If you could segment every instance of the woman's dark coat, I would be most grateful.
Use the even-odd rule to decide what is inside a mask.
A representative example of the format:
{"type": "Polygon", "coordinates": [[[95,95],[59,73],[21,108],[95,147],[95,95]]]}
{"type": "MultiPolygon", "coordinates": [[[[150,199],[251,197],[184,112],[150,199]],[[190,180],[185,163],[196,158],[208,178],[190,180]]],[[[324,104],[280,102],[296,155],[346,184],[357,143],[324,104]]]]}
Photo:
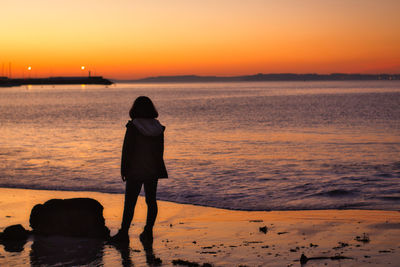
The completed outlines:
{"type": "Polygon", "coordinates": [[[126,131],[122,152],[121,167],[121,175],[130,180],[134,180],[145,181],[153,179],[167,178],[168,176],[163,158],[164,146],[164,133],[165,127],[160,124],[156,119],[152,122],[157,122],[160,128],[159,135],[147,135],[140,130],[138,128],[133,121],[129,121],[126,126],[127,130],[126,131]]]}

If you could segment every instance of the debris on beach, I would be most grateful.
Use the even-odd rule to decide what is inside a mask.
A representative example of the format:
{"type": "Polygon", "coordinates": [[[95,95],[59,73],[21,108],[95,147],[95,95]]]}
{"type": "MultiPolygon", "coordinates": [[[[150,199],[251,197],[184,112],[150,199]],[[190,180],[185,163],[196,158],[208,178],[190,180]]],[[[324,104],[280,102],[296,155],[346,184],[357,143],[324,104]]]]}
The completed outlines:
{"type": "Polygon", "coordinates": [[[262,241],[243,241],[244,246],[248,246],[249,244],[253,244],[264,243],[262,241]]]}
{"type": "Polygon", "coordinates": [[[308,245],[311,247],[318,247],[319,245],[311,243],[308,245]]]}
{"type": "Polygon", "coordinates": [[[369,235],[365,233],[364,232],[362,237],[360,236],[356,236],[355,240],[359,242],[365,243],[369,243],[370,241],[369,235]]]}
{"type": "Polygon", "coordinates": [[[308,257],[303,254],[302,254],[300,258],[300,263],[302,264],[306,264],[308,261],[313,260],[323,260],[327,259],[334,260],[349,259],[353,259],[353,258],[340,255],[337,255],[329,257],[324,256],[320,257],[308,257]]]}
{"type": "Polygon", "coordinates": [[[350,246],[349,245],[348,243],[342,242],[338,242],[339,246],[338,246],[331,248],[336,250],[339,249],[346,247],[350,246]]]}
{"type": "Polygon", "coordinates": [[[174,265],[181,265],[189,267],[212,267],[213,265],[209,263],[206,263],[200,264],[196,262],[193,262],[185,260],[180,259],[176,259],[172,261],[173,266],[174,265]]]}
{"type": "Polygon", "coordinates": [[[285,232],[279,232],[276,234],[280,235],[288,233],[289,232],[283,231],[285,232]]]}
{"type": "Polygon", "coordinates": [[[264,227],[259,227],[259,231],[265,234],[266,234],[268,230],[267,226],[262,226],[264,227]]]}

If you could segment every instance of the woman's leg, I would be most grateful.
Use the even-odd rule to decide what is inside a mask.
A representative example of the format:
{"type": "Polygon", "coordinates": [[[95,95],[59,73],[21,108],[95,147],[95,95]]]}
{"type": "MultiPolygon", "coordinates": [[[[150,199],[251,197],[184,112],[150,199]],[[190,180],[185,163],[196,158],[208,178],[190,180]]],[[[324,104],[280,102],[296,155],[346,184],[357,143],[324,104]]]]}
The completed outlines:
{"type": "Polygon", "coordinates": [[[144,186],[146,203],[148,208],[146,225],[145,227],[145,231],[152,231],[155,221],[157,216],[158,210],[156,199],[156,198],[158,179],[148,181],[144,182],[144,186]]]}
{"type": "Polygon", "coordinates": [[[123,217],[121,225],[121,229],[120,231],[127,234],[129,230],[134,213],[134,211],[138,196],[141,190],[142,184],[143,182],[128,179],[126,182],[125,200],[124,205],[123,217]]]}

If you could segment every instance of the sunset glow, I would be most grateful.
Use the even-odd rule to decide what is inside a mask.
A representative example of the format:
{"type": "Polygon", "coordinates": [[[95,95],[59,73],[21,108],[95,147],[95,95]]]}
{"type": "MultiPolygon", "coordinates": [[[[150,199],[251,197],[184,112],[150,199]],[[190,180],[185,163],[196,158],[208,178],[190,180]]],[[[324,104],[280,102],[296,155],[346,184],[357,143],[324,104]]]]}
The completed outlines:
{"type": "Polygon", "coordinates": [[[13,76],[21,76],[29,63],[35,66],[35,76],[82,75],[82,61],[89,67],[93,75],[101,75],[111,78],[139,78],[148,76],[193,74],[204,75],[230,75],[291,72],[296,73],[330,73],[334,72],[359,73],[400,73],[400,21],[398,17],[400,0],[351,0],[327,1],[311,0],[305,1],[289,0],[277,1],[259,0],[241,1],[237,0],[201,1],[128,0],[82,1],[75,0],[63,1],[40,0],[36,1],[20,0],[4,0],[1,5],[2,13],[0,20],[2,39],[0,50],[1,76],[7,76],[10,62],[13,76]]]}

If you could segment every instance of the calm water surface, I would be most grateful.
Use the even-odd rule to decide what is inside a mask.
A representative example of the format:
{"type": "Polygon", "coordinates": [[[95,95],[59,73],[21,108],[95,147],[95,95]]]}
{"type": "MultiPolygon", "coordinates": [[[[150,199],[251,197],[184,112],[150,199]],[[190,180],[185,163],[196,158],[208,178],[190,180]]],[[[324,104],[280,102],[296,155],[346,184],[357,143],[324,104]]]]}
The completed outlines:
{"type": "Polygon", "coordinates": [[[170,178],[159,183],[159,199],[233,209],[258,210],[323,209],[333,208],[400,209],[400,82],[392,81],[373,82],[292,82],[235,83],[159,84],[119,84],[107,87],[99,86],[39,86],[0,88],[0,187],[90,191],[124,193],[124,186],[119,175],[120,153],[130,106],[137,96],[146,95],[153,99],[160,113],[160,121],[167,127],[165,159],[170,178]]]}

